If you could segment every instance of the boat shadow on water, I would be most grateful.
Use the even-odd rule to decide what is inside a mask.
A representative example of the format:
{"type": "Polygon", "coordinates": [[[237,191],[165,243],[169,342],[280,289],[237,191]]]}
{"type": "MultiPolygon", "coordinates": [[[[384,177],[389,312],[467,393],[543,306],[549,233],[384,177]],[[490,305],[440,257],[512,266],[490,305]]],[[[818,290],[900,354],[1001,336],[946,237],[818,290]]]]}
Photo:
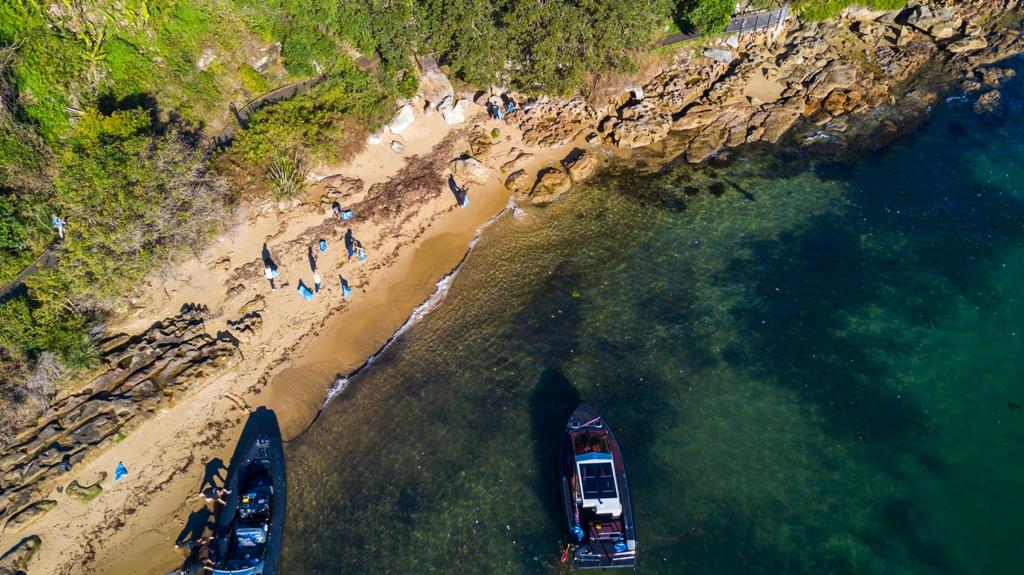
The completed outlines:
{"type": "Polygon", "coordinates": [[[542,372],[529,396],[530,420],[535,456],[540,472],[534,478],[534,488],[540,500],[547,504],[543,506],[549,515],[548,519],[549,525],[561,525],[563,519],[561,511],[561,497],[558,480],[559,476],[559,455],[565,422],[581,402],[580,393],[559,370],[553,367],[547,367],[542,372]]]}

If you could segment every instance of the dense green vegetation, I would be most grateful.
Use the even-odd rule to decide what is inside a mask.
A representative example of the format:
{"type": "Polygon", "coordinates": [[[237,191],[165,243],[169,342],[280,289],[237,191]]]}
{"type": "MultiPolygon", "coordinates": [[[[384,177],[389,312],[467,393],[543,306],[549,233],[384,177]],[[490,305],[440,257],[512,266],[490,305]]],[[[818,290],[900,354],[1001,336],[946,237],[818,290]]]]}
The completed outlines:
{"type": "MultiPolygon", "coordinates": [[[[734,4],[726,0],[592,0],[529,2],[486,0],[104,0],[6,0],[0,3],[0,287],[8,283],[52,245],[57,258],[26,279],[27,287],[0,300],[0,372],[8,383],[29,379],[34,363],[45,356],[79,368],[95,361],[87,328],[123,304],[146,274],[172,260],[179,251],[199,248],[214,230],[243,189],[257,189],[284,200],[302,192],[304,174],[314,162],[341,159],[356,152],[368,131],[378,128],[395,110],[395,99],[412,95],[416,88],[414,54],[434,54],[450,74],[473,86],[503,85],[528,94],[563,94],[584,89],[589,74],[629,68],[632,54],[654,47],[666,21],[713,34],[726,24],[734,4]],[[270,89],[318,76],[324,80],[309,91],[254,111],[230,148],[215,155],[213,166],[204,164],[204,145],[232,120],[228,103],[239,106],[270,89]],[[68,222],[67,239],[55,244],[49,216],[57,213],[68,222]],[[238,185],[255,173],[261,186],[238,185]]],[[[809,18],[831,15],[849,2],[842,0],[797,0],[794,7],[809,18]]],[[[19,401],[0,384],[0,404],[19,401]]],[[[901,0],[865,0],[872,7],[890,7],[901,0]]]]}
{"type": "Polygon", "coordinates": [[[901,8],[907,4],[906,0],[795,0],[790,2],[796,13],[805,18],[812,20],[822,20],[836,16],[845,8],[852,5],[857,5],[878,10],[889,10],[901,8]]]}

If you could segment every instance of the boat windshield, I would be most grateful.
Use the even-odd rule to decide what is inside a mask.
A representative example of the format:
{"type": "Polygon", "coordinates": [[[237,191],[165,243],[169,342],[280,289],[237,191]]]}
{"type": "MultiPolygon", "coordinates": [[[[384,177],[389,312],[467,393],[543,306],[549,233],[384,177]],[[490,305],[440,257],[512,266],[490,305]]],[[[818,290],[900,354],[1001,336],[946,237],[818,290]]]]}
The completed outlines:
{"type": "Polygon", "coordinates": [[[584,499],[613,499],[617,498],[617,494],[612,465],[611,463],[601,462],[593,463],[580,463],[580,470],[582,481],[583,495],[584,499]]]}

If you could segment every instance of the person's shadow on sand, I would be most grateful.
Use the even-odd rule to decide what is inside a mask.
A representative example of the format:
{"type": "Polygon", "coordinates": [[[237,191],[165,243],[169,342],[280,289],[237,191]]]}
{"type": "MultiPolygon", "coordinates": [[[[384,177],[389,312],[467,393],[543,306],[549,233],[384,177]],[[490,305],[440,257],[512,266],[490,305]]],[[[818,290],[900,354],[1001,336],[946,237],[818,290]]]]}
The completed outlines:
{"type": "Polygon", "coordinates": [[[272,269],[276,269],[277,267],[276,263],[272,259],[269,249],[266,243],[263,243],[261,257],[266,267],[270,267],[272,269]]]}
{"type": "Polygon", "coordinates": [[[226,478],[227,468],[222,459],[215,457],[207,463],[204,473],[204,477],[198,492],[202,492],[208,487],[217,487],[219,483],[222,486],[226,478]]]}
{"type": "Polygon", "coordinates": [[[449,175],[448,182],[449,187],[455,198],[457,202],[460,206],[464,204],[467,193],[466,189],[459,186],[455,180],[453,175],[449,175]]]}
{"type": "Polygon", "coordinates": [[[192,512],[187,520],[183,529],[176,538],[176,544],[181,545],[187,542],[195,542],[202,538],[208,529],[212,531],[216,526],[213,520],[213,515],[208,507],[204,505],[201,509],[192,512]]]}

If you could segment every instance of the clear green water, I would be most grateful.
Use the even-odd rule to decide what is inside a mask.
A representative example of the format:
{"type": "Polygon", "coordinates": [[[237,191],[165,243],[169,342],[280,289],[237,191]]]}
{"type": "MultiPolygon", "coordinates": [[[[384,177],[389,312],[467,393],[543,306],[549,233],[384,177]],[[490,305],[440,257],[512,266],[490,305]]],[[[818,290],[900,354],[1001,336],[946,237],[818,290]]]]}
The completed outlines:
{"type": "Polygon", "coordinates": [[[1024,331],[1024,82],[1015,81],[1004,90],[1005,117],[976,118],[967,101],[944,102],[924,130],[898,145],[846,165],[794,164],[754,153],[719,170],[673,165],[652,176],[621,169],[545,209],[502,219],[487,231],[440,306],[393,345],[331,405],[309,431],[288,447],[290,496],[283,574],[549,573],[557,570],[562,527],[555,492],[555,444],[563,422],[580,397],[597,406],[618,434],[631,478],[643,573],[1020,573],[1024,536],[1024,409],[1024,331]]]}

